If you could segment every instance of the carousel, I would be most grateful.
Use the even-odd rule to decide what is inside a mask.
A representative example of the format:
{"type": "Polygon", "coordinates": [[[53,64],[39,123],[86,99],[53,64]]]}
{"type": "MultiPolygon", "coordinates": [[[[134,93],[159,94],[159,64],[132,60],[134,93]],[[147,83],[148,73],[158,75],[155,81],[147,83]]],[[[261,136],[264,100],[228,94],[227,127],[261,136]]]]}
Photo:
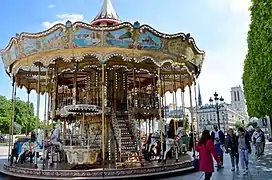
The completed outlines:
{"type": "Polygon", "coordinates": [[[128,22],[122,22],[114,10],[110,0],[104,0],[101,10],[91,23],[78,22],[72,23],[68,21],[64,24],[58,24],[45,31],[37,33],[21,33],[12,38],[6,48],[1,51],[2,58],[5,69],[12,81],[13,116],[10,123],[10,134],[13,134],[15,101],[17,88],[25,88],[28,95],[32,91],[37,92],[37,117],[40,111],[40,101],[44,99],[44,112],[43,127],[39,129],[37,121],[35,129],[30,139],[22,143],[19,149],[13,145],[13,135],[9,140],[10,144],[8,160],[0,170],[7,175],[39,179],[65,179],[69,178],[86,179],[100,179],[140,177],[171,173],[186,170],[193,168],[193,158],[191,152],[187,152],[187,145],[183,142],[188,131],[185,113],[181,117],[177,117],[177,106],[175,106],[175,118],[172,119],[167,131],[165,127],[167,114],[166,107],[166,92],[171,92],[173,96],[173,104],[177,104],[177,97],[181,96],[183,112],[185,108],[184,98],[187,88],[190,99],[191,124],[194,120],[192,94],[196,92],[196,80],[200,73],[205,53],[197,47],[194,39],[188,34],[180,33],[171,35],[161,33],[147,25],[141,25],[138,21],[132,24],[128,22]],[[53,129],[49,127],[54,121],[55,125],[53,129]],[[145,123],[145,130],[141,128],[145,123]]]}

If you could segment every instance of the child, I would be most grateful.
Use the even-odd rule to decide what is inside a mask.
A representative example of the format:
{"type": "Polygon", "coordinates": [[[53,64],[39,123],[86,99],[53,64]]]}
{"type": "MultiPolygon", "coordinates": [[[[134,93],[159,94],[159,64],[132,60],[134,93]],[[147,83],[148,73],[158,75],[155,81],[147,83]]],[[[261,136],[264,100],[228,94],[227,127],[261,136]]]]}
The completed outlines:
{"type": "Polygon", "coordinates": [[[248,157],[251,152],[250,139],[247,133],[246,134],[244,128],[240,127],[239,129],[238,127],[238,150],[240,159],[240,163],[243,170],[243,174],[245,175],[248,171],[248,157]]]}

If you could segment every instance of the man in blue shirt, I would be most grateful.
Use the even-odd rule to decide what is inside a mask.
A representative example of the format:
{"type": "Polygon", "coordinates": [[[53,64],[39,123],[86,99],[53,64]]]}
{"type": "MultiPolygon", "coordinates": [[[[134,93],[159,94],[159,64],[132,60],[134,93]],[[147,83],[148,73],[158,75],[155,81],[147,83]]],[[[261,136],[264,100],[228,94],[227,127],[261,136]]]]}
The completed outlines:
{"type": "Polygon", "coordinates": [[[216,151],[220,157],[221,162],[222,164],[221,168],[225,167],[223,165],[223,158],[224,152],[223,152],[225,141],[225,137],[224,133],[220,130],[218,129],[217,125],[214,125],[214,130],[211,134],[211,137],[214,142],[215,147],[216,151]]]}

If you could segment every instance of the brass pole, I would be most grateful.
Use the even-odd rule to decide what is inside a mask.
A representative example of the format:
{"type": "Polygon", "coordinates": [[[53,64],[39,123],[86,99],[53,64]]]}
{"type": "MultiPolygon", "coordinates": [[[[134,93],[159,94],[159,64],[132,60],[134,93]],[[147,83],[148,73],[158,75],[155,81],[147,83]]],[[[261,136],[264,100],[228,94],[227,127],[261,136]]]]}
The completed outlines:
{"type": "Polygon", "coordinates": [[[163,122],[161,108],[161,92],[162,94],[161,89],[162,85],[161,80],[161,70],[159,66],[158,69],[158,86],[159,84],[158,88],[159,86],[158,90],[159,106],[159,110],[160,126],[160,130],[161,146],[161,156],[163,160],[163,122]]]}
{"type": "MultiPolygon", "coordinates": [[[[40,74],[41,68],[39,65],[38,70],[38,80],[37,84],[38,82],[37,87],[37,105],[36,114],[37,118],[35,124],[35,136],[37,139],[38,131],[38,126],[39,116],[39,112],[40,108],[39,110],[40,102],[40,74]]],[[[37,153],[35,153],[35,160],[34,158],[35,162],[35,166],[37,167],[37,153]]]]}
{"type": "Polygon", "coordinates": [[[11,107],[12,105],[11,112],[10,126],[9,133],[9,141],[8,156],[8,162],[9,160],[11,165],[11,161],[12,162],[10,158],[11,156],[11,146],[13,142],[13,139],[14,123],[15,111],[14,113],[15,108],[16,92],[16,85],[15,78],[16,77],[12,76],[12,102],[11,107]]]}
{"type": "Polygon", "coordinates": [[[46,75],[45,79],[46,77],[45,82],[46,80],[45,89],[45,93],[44,106],[45,104],[44,116],[43,127],[44,125],[43,130],[44,130],[43,145],[43,150],[42,148],[43,154],[43,171],[45,168],[45,152],[46,136],[46,126],[47,116],[48,118],[47,113],[47,99],[48,99],[47,97],[48,93],[47,95],[48,91],[47,92],[48,88],[48,68],[46,71],[46,75]]]}
{"type": "Polygon", "coordinates": [[[101,103],[102,109],[102,149],[103,165],[103,171],[105,167],[104,168],[105,162],[105,65],[102,61],[102,84],[101,88],[102,87],[101,95],[102,101],[101,100],[102,105],[101,103]]]}
{"type": "Polygon", "coordinates": [[[194,124],[193,113],[192,97],[191,86],[192,86],[190,83],[189,88],[190,102],[190,108],[191,122],[192,132],[193,136],[192,134],[193,139],[193,143],[194,153],[195,155],[195,136],[194,132],[195,134],[193,124],[194,124]]]}
{"type": "Polygon", "coordinates": [[[199,131],[199,124],[198,111],[198,107],[197,96],[196,83],[196,79],[194,79],[194,87],[195,99],[195,103],[196,113],[195,111],[196,116],[197,130],[197,134],[199,140],[200,129],[199,131]]]}
{"type": "Polygon", "coordinates": [[[176,99],[176,94],[175,90],[176,92],[176,88],[175,81],[176,83],[175,78],[175,67],[174,65],[174,70],[172,70],[172,66],[171,69],[173,72],[173,88],[172,86],[173,90],[173,103],[174,117],[174,134],[176,135],[177,126],[176,125],[176,118],[177,114],[176,110],[177,102],[175,101],[176,99]]]}

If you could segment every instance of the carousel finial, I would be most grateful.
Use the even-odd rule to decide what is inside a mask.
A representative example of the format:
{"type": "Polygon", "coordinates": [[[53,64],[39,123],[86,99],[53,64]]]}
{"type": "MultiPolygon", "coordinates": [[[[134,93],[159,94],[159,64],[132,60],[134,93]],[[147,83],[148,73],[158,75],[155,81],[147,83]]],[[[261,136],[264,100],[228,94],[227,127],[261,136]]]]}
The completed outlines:
{"type": "Polygon", "coordinates": [[[92,20],[91,25],[105,26],[114,25],[120,24],[121,22],[118,15],[117,14],[114,9],[112,4],[111,0],[104,0],[100,11],[93,21],[92,20]]]}

